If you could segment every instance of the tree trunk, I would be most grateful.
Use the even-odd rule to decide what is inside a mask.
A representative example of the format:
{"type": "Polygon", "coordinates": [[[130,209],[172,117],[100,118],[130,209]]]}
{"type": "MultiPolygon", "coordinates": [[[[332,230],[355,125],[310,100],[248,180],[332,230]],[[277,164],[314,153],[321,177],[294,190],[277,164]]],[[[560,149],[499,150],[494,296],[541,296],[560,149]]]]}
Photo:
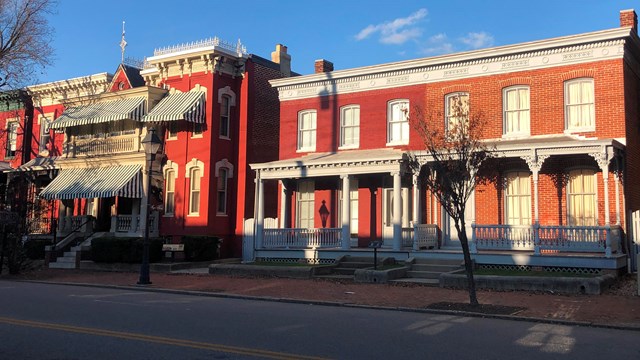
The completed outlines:
{"type": "Polygon", "coordinates": [[[455,223],[459,239],[461,243],[464,258],[465,272],[467,276],[468,286],[468,291],[470,304],[474,306],[478,306],[479,304],[477,297],[474,277],[473,272],[473,265],[470,253],[469,245],[467,236],[466,231],[466,226],[464,218],[460,219],[460,224],[455,223]]]}

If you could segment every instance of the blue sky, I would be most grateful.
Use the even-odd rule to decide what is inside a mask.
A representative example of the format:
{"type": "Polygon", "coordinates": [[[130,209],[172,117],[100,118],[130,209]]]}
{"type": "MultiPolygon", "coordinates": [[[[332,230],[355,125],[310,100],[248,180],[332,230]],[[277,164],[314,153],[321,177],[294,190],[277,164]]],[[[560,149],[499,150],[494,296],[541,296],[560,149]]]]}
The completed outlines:
{"type": "Polygon", "coordinates": [[[115,0],[106,1],[60,0],[56,14],[49,19],[55,31],[53,46],[55,50],[51,66],[40,76],[40,83],[104,72],[114,72],[121,60],[120,45],[122,21],[126,22],[126,56],[140,59],[152,55],[155,48],[199,40],[215,36],[233,43],[240,39],[250,53],[269,58],[277,43],[286,44],[292,57],[292,70],[302,74],[312,73],[314,60],[323,58],[333,62],[336,70],[530,41],[619,27],[619,10],[634,8],[640,13],[640,0],[611,0],[463,1],[457,0],[389,1],[371,0],[367,1],[249,0],[240,1],[198,0],[177,1],[115,0]]]}

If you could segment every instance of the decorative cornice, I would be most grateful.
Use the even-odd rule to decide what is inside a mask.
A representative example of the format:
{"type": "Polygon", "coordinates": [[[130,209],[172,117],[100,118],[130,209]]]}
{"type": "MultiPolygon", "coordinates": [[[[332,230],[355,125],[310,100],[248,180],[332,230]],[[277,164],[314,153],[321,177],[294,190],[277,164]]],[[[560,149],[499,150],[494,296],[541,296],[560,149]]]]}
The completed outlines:
{"type": "Polygon", "coordinates": [[[509,73],[514,71],[529,70],[572,64],[623,58],[625,40],[629,35],[631,30],[624,28],[616,29],[567,37],[442,56],[366,67],[284,79],[270,80],[271,85],[278,89],[281,101],[292,100],[312,97],[422,84],[473,77],[509,73]]]}

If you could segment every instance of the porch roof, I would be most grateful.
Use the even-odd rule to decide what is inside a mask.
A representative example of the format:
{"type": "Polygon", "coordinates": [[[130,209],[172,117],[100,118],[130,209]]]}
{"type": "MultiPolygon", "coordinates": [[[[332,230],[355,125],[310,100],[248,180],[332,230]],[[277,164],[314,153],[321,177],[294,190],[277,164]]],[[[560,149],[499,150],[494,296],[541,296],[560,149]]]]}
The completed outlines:
{"type": "Polygon", "coordinates": [[[260,171],[261,178],[268,179],[301,178],[308,177],[330,176],[362,174],[381,173],[401,170],[402,162],[407,158],[404,151],[393,149],[376,149],[372,150],[361,150],[334,152],[313,153],[300,157],[250,165],[253,170],[260,171]]]}
{"type": "Polygon", "coordinates": [[[99,198],[118,196],[132,198],[141,198],[142,194],[141,181],[141,165],[125,165],[121,166],[93,168],[83,168],[61,169],[59,175],[38,195],[42,198],[51,200],[52,199],[99,198]]]}
{"type": "Polygon", "coordinates": [[[144,116],[143,121],[151,122],[184,120],[195,123],[205,123],[205,93],[201,91],[190,91],[190,92],[170,94],[160,101],[148,114],[144,116]]]}
{"type": "Polygon", "coordinates": [[[88,124],[94,124],[129,119],[140,121],[145,112],[146,97],[134,97],[130,98],[112,101],[100,102],[88,105],[69,108],[64,111],[60,117],[55,120],[50,124],[50,128],[57,129],[88,124]]]}

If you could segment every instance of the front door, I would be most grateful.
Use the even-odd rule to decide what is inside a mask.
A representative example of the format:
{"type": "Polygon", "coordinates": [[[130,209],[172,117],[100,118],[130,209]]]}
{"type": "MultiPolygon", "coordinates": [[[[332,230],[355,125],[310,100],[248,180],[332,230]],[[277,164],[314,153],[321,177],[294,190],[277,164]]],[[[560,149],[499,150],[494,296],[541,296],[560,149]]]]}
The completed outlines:
{"type": "MultiPolygon", "coordinates": [[[[383,233],[383,245],[391,247],[393,244],[393,188],[385,188],[383,191],[383,206],[382,213],[383,217],[382,221],[383,233]]],[[[402,227],[409,227],[409,201],[405,201],[409,199],[408,188],[401,188],[401,207],[402,213],[401,217],[402,221],[402,227]]]]}
{"type": "MultiPolygon", "coordinates": [[[[444,247],[451,247],[460,248],[460,242],[454,221],[442,208],[443,219],[444,239],[444,247]]],[[[467,237],[470,241],[472,233],[472,223],[475,219],[475,190],[469,198],[465,207],[465,221],[467,237]]]]}

